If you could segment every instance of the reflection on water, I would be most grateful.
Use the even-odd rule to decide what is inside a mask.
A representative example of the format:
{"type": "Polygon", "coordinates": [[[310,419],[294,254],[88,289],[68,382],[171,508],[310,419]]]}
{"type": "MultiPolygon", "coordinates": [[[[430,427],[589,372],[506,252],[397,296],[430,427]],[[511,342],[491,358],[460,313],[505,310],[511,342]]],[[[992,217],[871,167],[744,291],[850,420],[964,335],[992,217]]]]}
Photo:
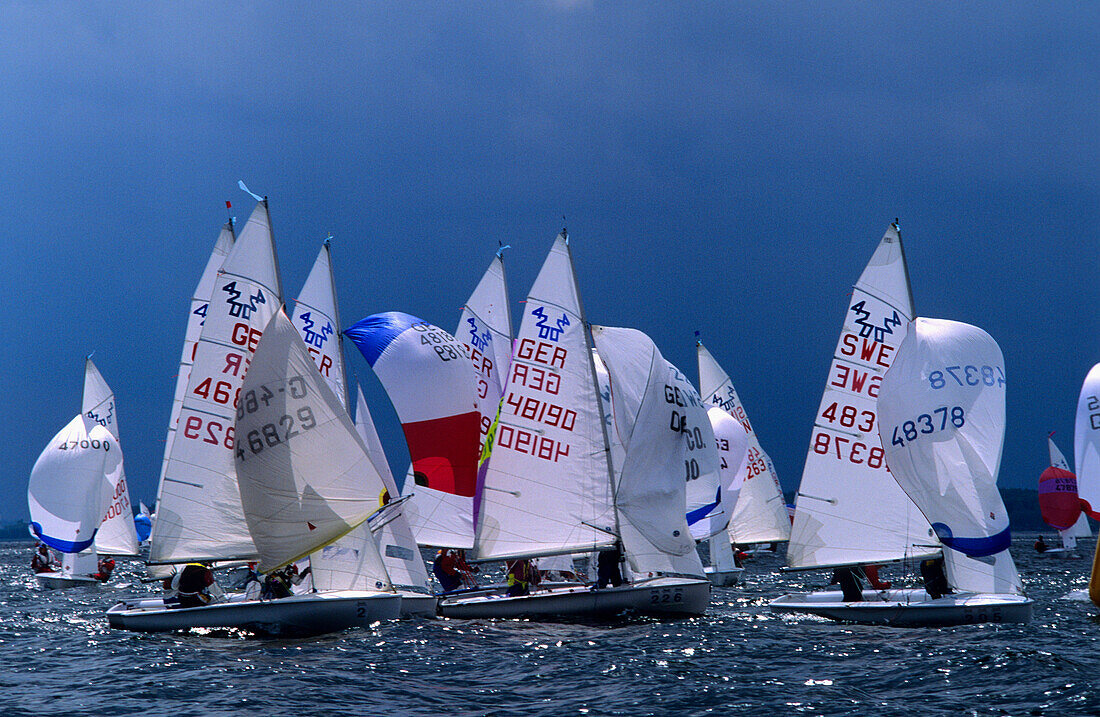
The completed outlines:
{"type": "MultiPolygon", "coordinates": [[[[1100,661],[1100,612],[1089,603],[1063,598],[1073,590],[1086,589],[1091,560],[1043,560],[1031,548],[1033,536],[1019,536],[1012,548],[1030,596],[1037,600],[1032,624],[916,629],[840,625],[813,617],[777,617],[767,612],[766,601],[784,592],[821,587],[828,577],[820,573],[777,573],[783,556],[759,555],[747,564],[745,585],[714,590],[708,615],[675,622],[636,617],[618,624],[543,624],[524,621],[406,621],[312,639],[269,640],[232,632],[149,636],[109,630],[103,612],[119,596],[150,590],[140,583],[141,564],[120,560],[113,585],[101,588],[46,592],[29,573],[30,543],[0,543],[0,715],[143,714],[153,715],[288,714],[542,715],[789,714],[913,715],[1100,714],[1100,695],[1093,689],[1100,661]]],[[[897,568],[887,568],[882,577],[897,580],[897,568]]]]}

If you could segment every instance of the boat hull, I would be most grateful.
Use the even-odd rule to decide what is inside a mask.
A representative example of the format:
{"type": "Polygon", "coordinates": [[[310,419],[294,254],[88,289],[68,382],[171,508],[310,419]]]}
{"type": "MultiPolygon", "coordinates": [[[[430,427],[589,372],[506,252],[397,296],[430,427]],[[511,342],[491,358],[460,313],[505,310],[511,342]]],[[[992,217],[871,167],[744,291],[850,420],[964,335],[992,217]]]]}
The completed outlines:
{"type": "Polygon", "coordinates": [[[900,626],[940,626],[983,623],[1026,623],[1030,621],[1033,601],[1021,595],[999,594],[958,593],[933,600],[922,588],[878,591],[863,590],[864,601],[844,603],[841,591],[825,591],[810,593],[794,593],[782,596],[770,602],[769,607],[773,612],[789,614],[811,614],[843,622],[900,626]]]}
{"type": "Polygon", "coordinates": [[[410,592],[399,592],[401,599],[400,618],[437,618],[437,609],[439,598],[434,595],[410,592]]]}
{"type": "Polygon", "coordinates": [[[101,581],[89,576],[82,576],[66,575],[60,572],[52,572],[48,573],[35,573],[35,577],[42,586],[48,589],[63,589],[77,587],[97,587],[101,585],[101,581]]]}
{"type": "Polygon", "coordinates": [[[647,614],[684,616],[704,614],[708,605],[711,585],[708,580],[662,577],[642,581],[634,584],[596,590],[583,586],[569,586],[537,591],[527,595],[511,597],[500,593],[465,595],[443,598],[439,605],[439,614],[444,617],[462,619],[513,618],[577,618],[609,616],[627,612],[647,614]]]}
{"type": "Polygon", "coordinates": [[[335,632],[349,628],[367,626],[376,621],[400,618],[402,599],[397,593],[366,591],[333,591],[292,596],[276,600],[247,600],[220,603],[192,608],[166,608],[162,599],[130,601],[117,604],[106,612],[111,628],[143,632],[164,632],[203,628],[236,628],[268,635],[311,635],[335,632]]]}
{"type": "Polygon", "coordinates": [[[1036,551],[1036,556],[1040,558],[1055,559],[1079,559],[1080,557],[1075,550],[1067,548],[1051,548],[1041,552],[1036,551]]]}
{"type": "Polygon", "coordinates": [[[743,572],[744,568],[736,568],[721,570],[711,567],[705,567],[704,570],[708,579],[713,586],[724,587],[735,586],[741,582],[743,572]]]}

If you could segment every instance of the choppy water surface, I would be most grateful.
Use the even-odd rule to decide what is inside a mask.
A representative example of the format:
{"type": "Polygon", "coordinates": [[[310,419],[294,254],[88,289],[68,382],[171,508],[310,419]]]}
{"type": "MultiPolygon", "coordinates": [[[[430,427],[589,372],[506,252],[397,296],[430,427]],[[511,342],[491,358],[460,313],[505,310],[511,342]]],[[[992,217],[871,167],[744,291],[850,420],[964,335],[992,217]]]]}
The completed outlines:
{"type": "MultiPolygon", "coordinates": [[[[1082,560],[1042,560],[1031,550],[1034,535],[1018,537],[1013,549],[1029,595],[1036,600],[1033,623],[1023,626],[987,625],[928,630],[840,625],[812,618],[778,618],[768,612],[765,601],[784,592],[825,583],[822,574],[778,574],[781,556],[761,556],[750,562],[745,586],[714,590],[706,617],[675,621],[635,619],[604,625],[543,624],[523,621],[405,621],[310,640],[278,640],[192,634],[149,636],[109,630],[103,611],[119,597],[148,589],[137,584],[142,565],[120,561],[112,586],[96,590],[49,591],[39,588],[29,570],[29,543],[0,543],[0,715],[170,714],[175,716],[236,714],[479,715],[589,714],[676,715],[730,714],[973,715],[1100,714],[1100,697],[1094,689],[1100,669],[1100,611],[1088,604],[1062,599],[1070,590],[1086,588],[1092,545],[1081,545],[1082,560]]],[[[897,569],[887,569],[882,577],[896,578],[897,569]]]]}

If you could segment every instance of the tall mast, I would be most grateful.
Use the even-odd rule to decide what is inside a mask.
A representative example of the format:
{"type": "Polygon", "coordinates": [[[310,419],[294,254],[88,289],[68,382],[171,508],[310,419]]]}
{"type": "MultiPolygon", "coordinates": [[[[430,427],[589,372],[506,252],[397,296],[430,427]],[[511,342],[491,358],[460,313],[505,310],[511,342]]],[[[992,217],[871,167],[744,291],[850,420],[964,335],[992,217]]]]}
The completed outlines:
{"type": "MultiPolygon", "coordinates": [[[[563,226],[562,233],[568,255],[582,321],[582,332],[585,340],[587,355],[593,380],[593,386],[598,406],[601,406],[601,413],[599,417],[604,443],[604,451],[607,468],[607,474],[610,485],[616,538],[621,541],[621,531],[619,518],[616,502],[617,487],[615,483],[615,476],[611,457],[609,437],[607,431],[607,423],[603,418],[602,409],[602,400],[596,381],[597,374],[594,359],[594,349],[591,337],[591,325],[587,319],[573,261],[568,239],[567,228],[563,226]]],[[[612,406],[608,406],[609,412],[612,406]]]]}

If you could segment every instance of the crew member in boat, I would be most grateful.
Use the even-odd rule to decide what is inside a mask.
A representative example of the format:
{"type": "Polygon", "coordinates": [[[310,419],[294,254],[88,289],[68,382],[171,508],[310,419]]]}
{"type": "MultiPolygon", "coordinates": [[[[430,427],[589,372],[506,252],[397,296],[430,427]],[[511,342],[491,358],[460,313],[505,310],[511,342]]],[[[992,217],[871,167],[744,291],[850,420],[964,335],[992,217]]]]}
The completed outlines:
{"type": "Polygon", "coordinates": [[[40,541],[37,545],[31,561],[32,570],[36,573],[55,572],[55,562],[51,553],[47,545],[40,541]]]}
{"type": "Polygon", "coordinates": [[[440,584],[443,592],[449,592],[458,589],[463,582],[458,570],[458,557],[455,551],[448,549],[440,549],[433,562],[433,573],[440,584]]]}
{"type": "Polygon", "coordinates": [[[115,561],[109,556],[105,556],[100,558],[97,565],[98,572],[92,576],[101,582],[107,582],[109,579],[115,567],[115,561]]]}
{"type": "Polygon", "coordinates": [[[923,560],[920,565],[920,572],[926,591],[933,600],[953,593],[946,576],[943,557],[923,560]]]}
{"type": "Polygon", "coordinates": [[[164,588],[172,593],[164,602],[170,607],[190,608],[203,606],[216,602],[221,602],[224,598],[224,594],[214,577],[213,571],[207,566],[200,563],[188,563],[171,577],[164,580],[164,588]]]}
{"type": "Polygon", "coordinates": [[[508,587],[507,596],[518,596],[530,594],[532,588],[539,584],[539,574],[529,559],[518,559],[508,563],[507,582],[508,587]]]}
{"type": "Polygon", "coordinates": [[[844,602],[853,602],[862,601],[862,584],[861,580],[862,572],[858,567],[844,566],[834,569],[830,584],[838,584],[841,588],[844,602]]]}
{"type": "Polygon", "coordinates": [[[617,543],[613,550],[599,552],[597,558],[597,578],[596,589],[601,589],[608,586],[617,587],[623,584],[623,579],[620,564],[622,560],[622,553],[621,546],[617,543]]]}
{"type": "Polygon", "coordinates": [[[267,600],[284,598],[293,595],[293,587],[302,583],[311,573],[311,566],[300,573],[296,564],[292,563],[281,569],[273,571],[266,576],[260,597],[267,600]]]}
{"type": "Polygon", "coordinates": [[[253,562],[249,562],[242,577],[230,587],[235,590],[240,590],[244,592],[246,600],[256,600],[261,598],[263,582],[259,574],[256,570],[257,563],[253,562]]]}
{"type": "Polygon", "coordinates": [[[472,588],[477,587],[477,581],[473,574],[479,572],[479,568],[471,565],[467,562],[465,549],[457,549],[455,556],[455,567],[463,583],[468,587],[472,588]]]}
{"type": "Polygon", "coordinates": [[[1034,545],[1035,550],[1040,553],[1043,553],[1047,551],[1048,547],[1044,540],[1042,535],[1039,536],[1034,545]]]}

